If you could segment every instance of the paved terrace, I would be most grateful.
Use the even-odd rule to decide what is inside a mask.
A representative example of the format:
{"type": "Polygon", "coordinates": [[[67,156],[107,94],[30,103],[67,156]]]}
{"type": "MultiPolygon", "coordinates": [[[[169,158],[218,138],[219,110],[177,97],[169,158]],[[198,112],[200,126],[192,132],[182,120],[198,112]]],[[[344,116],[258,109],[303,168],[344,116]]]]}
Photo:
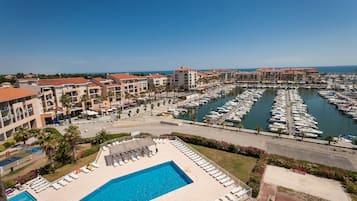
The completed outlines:
{"type": "MultiPolygon", "coordinates": [[[[194,182],[155,199],[155,201],[164,201],[168,200],[173,201],[191,200],[204,201],[214,200],[227,194],[234,187],[232,186],[226,188],[202,169],[170,143],[167,140],[165,143],[157,144],[159,152],[151,157],[144,157],[134,162],[130,161],[126,164],[116,167],[105,165],[104,155],[108,155],[110,151],[103,151],[98,159],[97,163],[100,167],[87,174],[83,173],[79,173],[79,178],[70,183],[58,190],[56,190],[51,187],[44,191],[37,194],[30,189],[28,191],[35,196],[37,200],[46,201],[77,201],[81,199],[110,180],[122,176],[165,162],[173,160],[194,182]]],[[[151,181],[142,181],[146,183],[151,181]]]]}

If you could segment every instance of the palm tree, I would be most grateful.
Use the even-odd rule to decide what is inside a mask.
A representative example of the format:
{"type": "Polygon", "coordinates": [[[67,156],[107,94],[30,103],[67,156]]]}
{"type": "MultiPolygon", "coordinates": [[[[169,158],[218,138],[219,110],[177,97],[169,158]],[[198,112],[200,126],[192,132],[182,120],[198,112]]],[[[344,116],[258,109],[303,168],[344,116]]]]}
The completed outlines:
{"type": "Polygon", "coordinates": [[[70,125],[72,123],[71,120],[70,110],[72,106],[72,100],[70,96],[66,94],[65,94],[61,96],[60,101],[62,104],[66,109],[66,114],[69,120],[70,125]]]}
{"type": "Polygon", "coordinates": [[[79,128],[76,126],[72,126],[72,125],[65,129],[64,140],[70,145],[72,152],[72,162],[75,162],[76,160],[76,145],[80,139],[81,138],[80,133],[81,135],[79,128]]]}
{"type": "Polygon", "coordinates": [[[304,132],[301,131],[300,134],[301,139],[302,137],[302,142],[306,136],[304,132]]]}
{"type": "Polygon", "coordinates": [[[256,128],[257,134],[261,134],[259,133],[263,130],[261,126],[257,126],[256,128]]]}
{"type": "Polygon", "coordinates": [[[329,145],[332,143],[330,142],[334,140],[332,136],[328,136],[324,139],[327,140],[329,145]]]}
{"type": "Polygon", "coordinates": [[[58,136],[48,132],[40,132],[37,136],[40,145],[45,152],[45,153],[49,160],[51,165],[51,168],[54,169],[54,160],[53,160],[55,156],[57,148],[58,148],[59,141],[58,136]]]}
{"type": "Polygon", "coordinates": [[[241,123],[240,122],[237,126],[239,130],[239,131],[243,128],[243,124],[241,123]]]}
{"type": "Polygon", "coordinates": [[[111,99],[114,95],[114,92],[113,91],[109,91],[108,94],[109,104],[111,109],[111,101],[112,103],[111,99]]]}
{"type": "Polygon", "coordinates": [[[24,128],[20,127],[16,133],[14,134],[14,138],[18,143],[18,141],[22,141],[24,145],[25,143],[26,145],[26,141],[30,138],[30,134],[28,129],[26,128],[24,128]]]}
{"type": "Polygon", "coordinates": [[[279,137],[281,137],[282,132],[282,128],[278,128],[277,132],[279,137]]]}
{"type": "Polygon", "coordinates": [[[87,102],[90,100],[87,94],[85,94],[81,97],[81,101],[83,105],[84,103],[84,110],[87,110],[87,102]]]}

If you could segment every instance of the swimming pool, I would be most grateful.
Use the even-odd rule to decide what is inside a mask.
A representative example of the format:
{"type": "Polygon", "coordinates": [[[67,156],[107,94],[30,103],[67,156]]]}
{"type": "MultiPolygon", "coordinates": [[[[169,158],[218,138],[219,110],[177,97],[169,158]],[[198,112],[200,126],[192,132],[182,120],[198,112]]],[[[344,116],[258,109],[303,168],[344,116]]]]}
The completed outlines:
{"type": "Polygon", "coordinates": [[[110,201],[114,200],[127,201],[147,201],[155,198],[172,191],[187,185],[193,182],[173,161],[169,161],[146,169],[111,180],[105,184],[82,199],[80,201],[110,201]]]}
{"type": "Polygon", "coordinates": [[[10,199],[7,200],[9,201],[36,201],[36,200],[31,194],[26,191],[23,192],[15,196],[10,198],[10,199]]]}
{"type": "Polygon", "coordinates": [[[17,157],[13,156],[15,157],[11,157],[7,159],[3,159],[5,160],[0,161],[0,166],[4,166],[20,159],[22,158],[18,157],[17,157]]]}

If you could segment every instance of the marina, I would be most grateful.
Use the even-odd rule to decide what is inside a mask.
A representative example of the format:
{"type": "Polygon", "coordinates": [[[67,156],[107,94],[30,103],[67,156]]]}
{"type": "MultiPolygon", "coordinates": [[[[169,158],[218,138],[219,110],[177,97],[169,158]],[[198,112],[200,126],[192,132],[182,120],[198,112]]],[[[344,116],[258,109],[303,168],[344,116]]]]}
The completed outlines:
{"type": "MultiPolygon", "coordinates": [[[[239,126],[250,129],[255,129],[260,126],[264,131],[269,131],[282,134],[287,134],[299,136],[303,133],[305,137],[319,138],[324,139],[328,136],[332,136],[336,137],[344,135],[357,136],[357,122],[348,116],[339,111],[337,107],[329,103],[327,99],[322,98],[318,93],[318,89],[288,89],[290,90],[268,88],[262,94],[245,114],[238,120],[238,116],[234,116],[233,107],[228,105],[235,101],[235,96],[228,96],[214,100],[202,106],[197,107],[193,110],[189,110],[187,114],[178,116],[179,119],[193,120],[204,123],[206,115],[219,116],[215,121],[210,121],[209,123],[221,124],[223,121],[226,126],[239,126]],[[218,111],[221,111],[221,115],[218,111]]],[[[241,111],[245,111],[244,106],[235,108],[234,112],[241,111]]],[[[252,89],[245,89],[246,92],[252,89]]]]}

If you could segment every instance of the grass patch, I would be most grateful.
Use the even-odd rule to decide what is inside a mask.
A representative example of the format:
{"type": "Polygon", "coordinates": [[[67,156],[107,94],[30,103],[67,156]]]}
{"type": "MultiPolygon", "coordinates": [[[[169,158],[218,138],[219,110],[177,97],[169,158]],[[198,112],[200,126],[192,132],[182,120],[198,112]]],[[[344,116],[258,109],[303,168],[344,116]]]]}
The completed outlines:
{"type": "Polygon", "coordinates": [[[248,181],[251,175],[252,170],[254,167],[256,163],[257,159],[250,157],[236,154],[205,147],[191,144],[189,145],[216,163],[220,166],[225,169],[245,183],[248,181]]]}
{"type": "Polygon", "coordinates": [[[311,195],[304,193],[295,191],[291,189],[280,186],[278,186],[277,189],[278,192],[283,193],[289,196],[298,200],[305,201],[329,201],[312,195],[311,195]]]}
{"type": "Polygon", "coordinates": [[[357,195],[353,194],[349,194],[352,200],[353,201],[357,201],[357,195]]]}
{"type": "Polygon", "coordinates": [[[85,157],[78,160],[77,160],[75,164],[68,164],[64,166],[57,169],[56,168],[56,172],[52,174],[43,175],[43,177],[44,177],[51,182],[56,180],[69,173],[76,170],[81,167],[92,162],[96,159],[97,153],[95,153],[85,157]]]}

